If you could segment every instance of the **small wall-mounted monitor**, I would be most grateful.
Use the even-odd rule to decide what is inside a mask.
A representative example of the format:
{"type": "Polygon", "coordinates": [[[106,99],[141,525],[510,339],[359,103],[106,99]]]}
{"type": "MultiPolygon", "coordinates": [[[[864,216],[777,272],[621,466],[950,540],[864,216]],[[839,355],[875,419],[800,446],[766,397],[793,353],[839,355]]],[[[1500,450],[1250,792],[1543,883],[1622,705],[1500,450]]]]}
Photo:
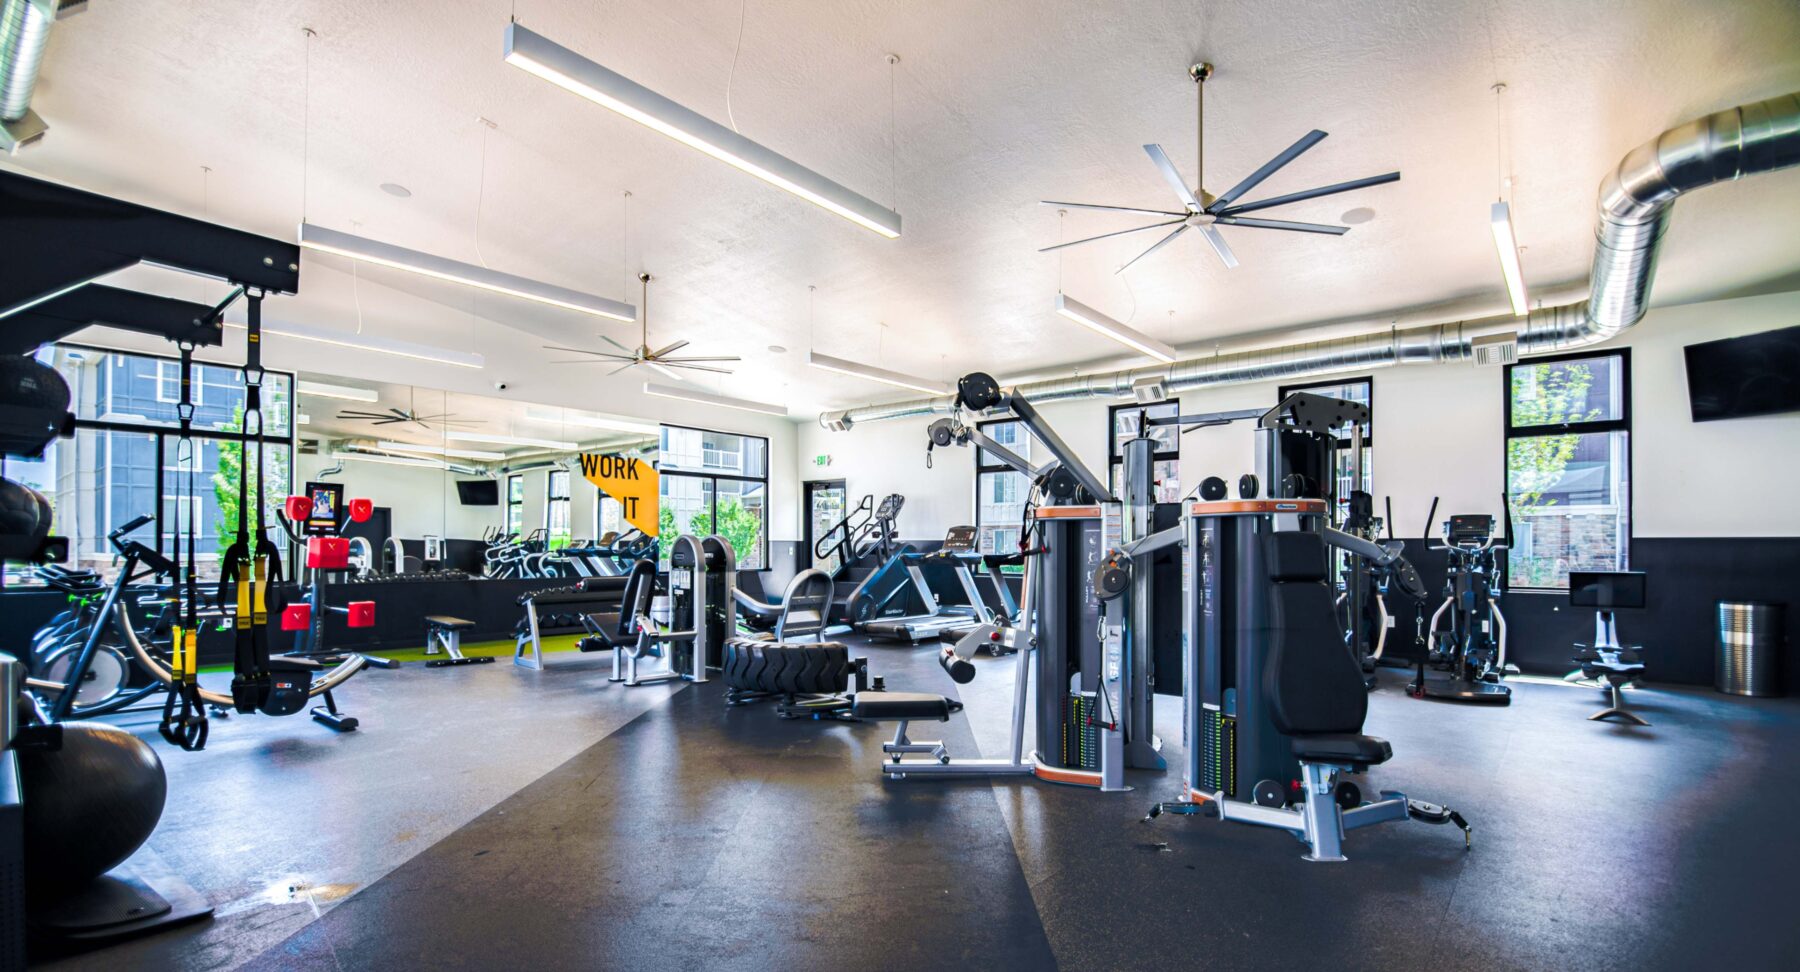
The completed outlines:
{"type": "Polygon", "coordinates": [[[306,482],[304,489],[310,504],[309,511],[302,525],[303,532],[308,535],[319,536],[335,534],[339,527],[339,520],[343,507],[344,486],[338,483],[306,482]]]}
{"type": "Polygon", "coordinates": [[[1645,572],[1599,572],[1571,571],[1569,575],[1570,606],[1575,607],[1588,607],[1602,610],[1619,609],[1641,609],[1647,607],[1647,585],[1645,572]]]}
{"type": "Polygon", "coordinates": [[[1696,422],[1800,411],[1800,325],[1762,333],[1685,346],[1684,353],[1692,419],[1696,422]]]}
{"type": "Polygon", "coordinates": [[[460,480],[456,482],[460,503],[469,506],[499,506],[499,484],[497,480],[487,479],[478,480],[460,480]]]}

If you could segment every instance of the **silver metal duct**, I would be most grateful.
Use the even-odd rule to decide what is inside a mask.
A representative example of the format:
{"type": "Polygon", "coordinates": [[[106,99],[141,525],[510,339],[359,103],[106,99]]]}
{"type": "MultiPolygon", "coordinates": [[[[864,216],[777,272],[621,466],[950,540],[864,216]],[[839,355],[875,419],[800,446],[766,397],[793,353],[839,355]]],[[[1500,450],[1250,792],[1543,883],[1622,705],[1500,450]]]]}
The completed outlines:
{"type": "MultiPolygon", "coordinates": [[[[1370,331],[1352,336],[1183,360],[1167,366],[1130,369],[1020,384],[1016,390],[1035,402],[1132,396],[1133,383],[1145,378],[1161,377],[1171,393],[1208,386],[1305,377],[1394,365],[1473,360],[1475,338],[1513,334],[1520,354],[1577,348],[1611,339],[1640,321],[1647,310],[1658,250],[1672,204],[1679,195],[1708,185],[1800,164],[1800,91],[1718,112],[1672,129],[1631,151],[1601,183],[1589,301],[1532,311],[1522,319],[1509,315],[1400,328],[1372,321],[1370,331]]],[[[823,413],[818,420],[826,429],[841,430],[860,424],[951,411],[954,399],[944,396],[823,413]]]]}
{"type": "MultiPolygon", "coordinates": [[[[58,0],[0,0],[0,150],[10,154],[43,137],[48,128],[30,106],[51,26],[60,14],[58,0]]],[[[70,4],[65,1],[62,5],[74,13],[86,4],[70,4]]]]}
{"type": "Polygon", "coordinates": [[[0,0],[0,121],[15,122],[23,118],[29,108],[43,54],[55,16],[55,0],[0,0]]]}

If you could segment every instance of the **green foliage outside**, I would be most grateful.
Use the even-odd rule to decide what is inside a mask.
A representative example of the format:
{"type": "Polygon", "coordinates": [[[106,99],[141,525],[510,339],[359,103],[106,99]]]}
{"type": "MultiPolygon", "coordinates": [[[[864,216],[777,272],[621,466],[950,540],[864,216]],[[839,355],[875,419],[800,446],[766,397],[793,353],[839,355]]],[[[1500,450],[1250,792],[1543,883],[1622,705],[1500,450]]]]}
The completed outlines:
{"type": "MultiPolygon", "coordinates": [[[[1601,411],[1586,404],[1594,379],[1592,368],[1583,364],[1520,365],[1513,369],[1511,394],[1512,424],[1516,427],[1551,426],[1596,420],[1601,411]]],[[[1510,439],[1507,448],[1508,493],[1516,516],[1524,517],[1551,508],[1557,501],[1543,495],[1561,481],[1581,439],[1577,434],[1553,434],[1510,439]]],[[[1557,584],[1555,559],[1514,557],[1511,566],[1516,586],[1543,587],[1557,584]]]]}
{"type": "Polygon", "coordinates": [[[727,498],[718,503],[718,524],[714,524],[714,517],[706,510],[697,511],[689,517],[685,529],[679,528],[675,511],[665,504],[659,512],[659,535],[663,560],[665,564],[674,538],[684,533],[702,537],[716,533],[725,538],[738,558],[739,568],[750,569],[760,567],[763,522],[759,515],[736,498],[727,498]]]}
{"type": "MultiPolygon", "coordinates": [[[[240,479],[243,473],[243,445],[236,440],[224,440],[218,444],[218,461],[211,480],[220,516],[215,530],[220,557],[237,540],[240,479]]],[[[263,457],[262,475],[263,495],[262,509],[251,510],[249,527],[253,539],[263,527],[264,512],[278,506],[285,500],[290,480],[287,449],[266,444],[260,446],[263,457]]],[[[243,428],[243,407],[234,408],[232,420],[220,428],[226,432],[241,432],[243,428]]],[[[277,402],[265,410],[285,409],[285,404],[277,402]]],[[[252,447],[250,460],[255,463],[258,450],[252,447]]]]}

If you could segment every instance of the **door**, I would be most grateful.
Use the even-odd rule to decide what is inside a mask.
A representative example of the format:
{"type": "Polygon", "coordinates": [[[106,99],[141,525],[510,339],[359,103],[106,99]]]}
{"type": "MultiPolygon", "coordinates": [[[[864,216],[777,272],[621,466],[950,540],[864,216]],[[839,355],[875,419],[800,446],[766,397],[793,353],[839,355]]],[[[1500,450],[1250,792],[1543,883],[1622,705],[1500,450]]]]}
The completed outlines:
{"type": "Polygon", "coordinates": [[[848,510],[846,480],[808,481],[803,484],[803,548],[798,559],[801,567],[816,567],[835,577],[841,565],[840,558],[835,551],[830,551],[822,558],[817,556],[814,548],[820,538],[843,520],[848,510]]]}

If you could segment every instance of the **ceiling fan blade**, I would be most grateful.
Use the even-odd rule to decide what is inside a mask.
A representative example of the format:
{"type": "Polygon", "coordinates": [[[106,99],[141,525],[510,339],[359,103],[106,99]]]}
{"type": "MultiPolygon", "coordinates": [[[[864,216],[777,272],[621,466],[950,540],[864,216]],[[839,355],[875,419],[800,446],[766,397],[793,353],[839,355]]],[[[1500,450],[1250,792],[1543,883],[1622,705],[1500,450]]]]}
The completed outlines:
{"type": "Polygon", "coordinates": [[[1234,216],[1222,216],[1217,219],[1218,224],[1258,228],[1264,228],[1324,234],[1341,236],[1349,231],[1349,227],[1303,222],[1264,219],[1234,216]]]}
{"type": "Polygon", "coordinates": [[[661,358],[688,345],[690,342],[683,340],[679,340],[665,347],[652,352],[647,353],[645,356],[649,358],[661,358]]]}
{"type": "Polygon", "coordinates": [[[666,377],[679,381],[685,380],[672,368],[647,359],[642,362],[666,377]]]}
{"type": "Polygon", "coordinates": [[[1040,253],[1049,252],[1090,242],[1111,237],[1172,225],[1184,222],[1186,217],[1179,218],[1167,221],[1124,230],[1116,231],[1065,243],[1055,245],[1040,249],[1040,253]]]}
{"type": "Polygon", "coordinates": [[[1051,206],[1132,213],[1148,215],[1177,216],[1184,216],[1188,213],[1142,208],[1095,204],[1090,204],[1042,200],[1041,205],[1051,206]]]}
{"type": "Polygon", "coordinates": [[[380,412],[371,412],[360,410],[341,410],[337,412],[337,418],[356,419],[370,419],[386,417],[388,413],[380,412]]]}
{"type": "Polygon", "coordinates": [[[1184,224],[1173,231],[1151,247],[1116,270],[1115,274],[1121,273],[1132,265],[1155,252],[1173,240],[1190,227],[1184,224]]]}
{"type": "Polygon", "coordinates": [[[681,363],[671,363],[668,367],[710,372],[722,374],[733,374],[733,370],[704,365],[681,363]]]}
{"type": "Polygon", "coordinates": [[[669,364],[681,364],[699,362],[738,362],[742,360],[740,356],[686,356],[671,358],[659,357],[655,359],[658,363],[669,364]]]}
{"type": "Polygon", "coordinates": [[[1364,178],[1245,203],[1218,210],[1217,215],[1230,215],[1273,207],[1400,180],[1400,172],[1391,172],[1386,174],[1364,178]]]}
{"type": "Polygon", "coordinates": [[[1227,269],[1235,269],[1239,264],[1238,260],[1221,233],[1212,225],[1201,227],[1202,235],[1212,247],[1227,269]]]}
{"type": "Polygon", "coordinates": [[[601,339],[625,352],[631,355],[635,358],[637,349],[627,347],[610,337],[605,335],[601,335],[601,339]]]}
{"type": "Polygon", "coordinates": [[[1240,197],[1327,136],[1326,131],[1314,130],[1305,135],[1242,181],[1214,200],[1208,210],[1215,213],[1240,197]]]}
{"type": "Polygon", "coordinates": [[[1186,183],[1160,145],[1156,144],[1146,144],[1143,148],[1160,170],[1164,177],[1175,190],[1178,196],[1190,212],[1200,212],[1203,207],[1193,191],[1186,183]]]}
{"type": "Polygon", "coordinates": [[[625,356],[616,355],[610,352],[550,345],[545,345],[541,347],[546,350],[554,350],[569,353],[574,353],[605,358],[620,358],[625,356]]]}
{"type": "Polygon", "coordinates": [[[639,363],[638,361],[634,360],[627,362],[619,367],[608,373],[607,377],[611,377],[617,375],[639,363]]]}

